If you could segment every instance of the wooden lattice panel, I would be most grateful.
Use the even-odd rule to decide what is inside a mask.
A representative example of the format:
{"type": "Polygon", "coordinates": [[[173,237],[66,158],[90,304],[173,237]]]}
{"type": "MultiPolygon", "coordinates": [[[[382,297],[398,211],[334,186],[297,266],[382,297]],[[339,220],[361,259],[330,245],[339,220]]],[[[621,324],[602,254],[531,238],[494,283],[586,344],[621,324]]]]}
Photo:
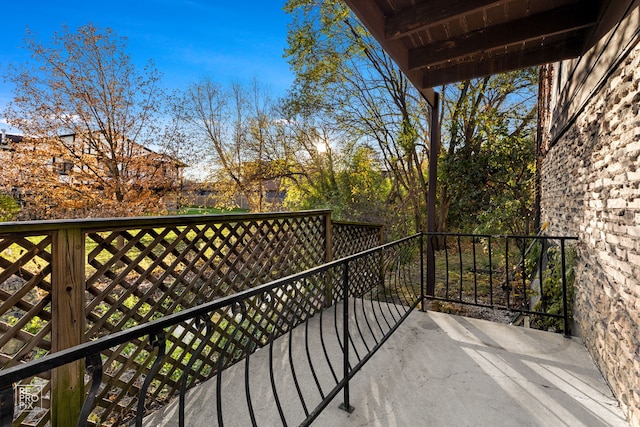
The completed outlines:
{"type": "Polygon", "coordinates": [[[357,261],[349,262],[349,297],[359,297],[364,295],[373,288],[382,284],[384,279],[384,261],[385,255],[382,251],[358,258],[357,261]]]}
{"type": "Polygon", "coordinates": [[[98,336],[246,289],[321,264],[324,258],[324,237],[323,224],[316,216],[270,220],[215,224],[198,224],[179,227],[145,228],[126,230],[98,231],[87,233],[87,320],[90,328],[87,332],[88,338],[98,336]]]}
{"type": "MultiPolygon", "coordinates": [[[[52,234],[16,234],[0,237],[0,362],[3,369],[46,355],[51,349],[51,254],[52,234]]],[[[34,378],[22,382],[22,384],[36,384],[42,387],[42,397],[48,399],[49,386],[48,373],[41,378],[34,378]]],[[[23,413],[18,415],[18,420],[23,420],[28,416],[38,415],[23,413]]]]}
{"type": "Polygon", "coordinates": [[[333,255],[334,259],[340,258],[355,254],[378,246],[382,244],[381,237],[381,226],[364,224],[359,224],[339,222],[333,222],[333,255]]]}
{"type": "MultiPolygon", "coordinates": [[[[296,273],[320,264],[325,260],[325,216],[296,216],[298,217],[216,223],[190,224],[186,226],[148,227],[129,229],[87,231],[86,288],[87,338],[91,339],[120,330],[296,273]]],[[[134,400],[142,381],[138,380],[148,372],[153,355],[145,347],[146,343],[133,343],[106,354],[111,368],[105,373],[112,377],[97,401],[100,421],[108,423],[126,418],[135,405],[134,400]]],[[[178,389],[177,379],[181,377],[189,358],[185,357],[203,334],[193,325],[183,325],[168,332],[168,356],[151,399],[159,404],[178,389]]],[[[235,327],[227,312],[212,316],[216,342],[227,342],[235,327]]],[[[211,349],[211,360],[202,362],[194,374],[195,380],[201,381],[216,371],[217,362],[216,349],[211,349]]],[[[255,312],[259,311],[261,303],[246,308],[255,312]]]]}
{"type": "MultiPolygon", "coordinates": [[[[420,293],[421,280],[420,273],[420,248],[418,239],[412,239],[359,257],[355,260],[349,263],[349,297],[371,297],[387,302],[391,302],[404,305],[411,305],[420,293]]],[[[336,294],[337,299],[341,299],[343,294],[336,294]]]]}
{"type": "MultiPolygon", "coordinates": [[[[186,381],[187,388],[211,378],[219,371],[241,360],[261,347],[266,345],[326,307],[323,282],[319,276],[311,276],[259,294],[217,310],[205,319],[185,322],[169,330],[166,336],[167,350],[160,373],[153,382],[147,394],[146,407],[151,408],[160,406],[179,393],[184,373],[189,372],[186,381]],[[197,363],[189,363],[196,357],[197,363]]],[[[136,342],[116,349],[107,357],[103,356],[107,386],[102,388],[97,398],[97,406],[92,417],[101,424],[114,425],[125,423],[135,415],[135,407],[143,376],[147,374],[155,356],[146,342],[136,342]],[[140,360],[138,365],[133,359],[140,360]]]]}
{"type": "MultiPolygon", "coordinates": [[[[380,227],[339,223],[327,231],[328,212],[313,213],[179,218],[99,220],[23,224],[18,228],[0,227],[0,361],[5,368],[51,351],[51,329],[56,317],[51,304],[52,288],[77,289],[65,281],[78,278],[85,312],[84,339],[90,340],[320,265],[327,260],[327,236],[332,235],[334,259],[380,245],[380,227]],[[54,259],[74,263],[72,276],[59,275],[58,283],[51,282],[56,268],[67,269],[68,265],[53,266],[54,259]],[[53,252],[61,229],[66,234],[61,240],[65,256],[53,252]]],[[[209,320],[187,322],[166,331],[166,355],[160,372],[154,379],[147,399],[151,408],[160,405],[179,392],[184,371],[188,370],[188,387],[208,379],[216,372],[278,336],[343,296],[341,266],[245,301],[242,307],[229,307],[212,314],[209,320]],[[202,342],[205,357],[189,362],[202,342]],[[233,356],[219,359],[221,353],[233,356]]],[[[113,425],[132,417],[143,380],[149,373],[157,350],[150,348],[148,337],[103,353],[105,381],[98,395],[89,423],[113,425]]],[[[371,272],[379,267],[374,262],[353,271],[356,287],[349,293],[360,293],[371,288],[371,272]]],[[[43,386],[44,410],[36,416],[35,425],[47,424],[50,383],[47,374],[28,381],[43,386]]],[[[17,423],[32,423],[22,414],[17,423]]]]}

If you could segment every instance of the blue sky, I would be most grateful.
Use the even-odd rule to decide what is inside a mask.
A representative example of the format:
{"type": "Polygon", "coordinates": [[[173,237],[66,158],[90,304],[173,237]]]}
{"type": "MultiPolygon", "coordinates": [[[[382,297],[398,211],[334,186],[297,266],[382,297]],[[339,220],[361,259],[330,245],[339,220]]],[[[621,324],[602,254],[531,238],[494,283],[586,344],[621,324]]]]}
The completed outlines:
{"type": "MultiPolygon", "coordinates": [[[[284,95],[294,79],[283,56],[289,18],[282,10],[285,0],[252,0],[235,3],[219,0],[202,1],[174,0],[112,0],[108,2],[68,0],[18,0],[5,2],[0,7],[0,13],[3,17],[2,32],[0,39],[0,64],[19,63],[29,56],[21,46],[26,27],[45,40],[65,25],[72,29],[90,22],[99,27],[110,27],[119,35],[128,38],[128,52],[135,64],[141,68],[151,58],[163,76],[164,84],[168,89],[179,89],[208,75],[223,85],[233,81],[248,82],[255,78],[262,83],[268,85],[276,96],[284,95]]],[[[12,86],[0,79],[0,111],[12,97],[12,86]]],[[[0,127],[7,128],[3,120],[0,116],[0,127]]]]}

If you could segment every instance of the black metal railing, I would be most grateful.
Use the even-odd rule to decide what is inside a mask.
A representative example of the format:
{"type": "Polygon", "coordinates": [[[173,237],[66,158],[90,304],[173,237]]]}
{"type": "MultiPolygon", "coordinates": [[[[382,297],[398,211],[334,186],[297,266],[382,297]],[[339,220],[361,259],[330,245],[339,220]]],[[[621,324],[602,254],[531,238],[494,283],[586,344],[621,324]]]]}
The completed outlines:
{"type": "Polygon", "coordinates": [[[335,397],[342,393],[342,408],[350,412],[350,381],[416,306],[427,299],[501,309],[558,322],[564,334],[569,334],[570,267],[572,255],[566,244],[570,237],[527,236],[504,236],[422,233],[192,308],[0,371],[0,427],[21,423],[26,407],[39,401],[23,391],[31,384],[37,388],[40,378],[48,378],[67,365],[84,362],[87,388],[83,402],[69,402],[65,407],[74,410],[78,425],[116,424],[156,425],[159,419],[169,424],[309,425],[335,397]],[[143,360],[142,369],[131,374],[129,383],[119,381],[115,393],[137,401],[135,405],[127,404],[125,413],[96,413],[96,400],[110,398],[104,376],[116,370],[132,370],[127,360],[132,358],[143,360]],[[146,406],[163,400],[170,403],[163,408],[146,406]],[[185,360],[185,364],[167,363],[168,358],[185,360]]]}
{"type": "Polygon", "coordinates": [[[494,309],[502,309],[528,317],[531,322],[540,329],[547,329],[570,334],[571,280],[571,266],[575,253],[573,247],[568,247],[567,242],[578,239],[574,237],[546,236],[504,236],[469,234],[428,233],[424,235],[431,247],[434,259],[426,263],[434,269],[428,272],[427,299],[494,309]]]}
{"type": "Polygon", "coordinates": [[[343,393],[342,409],[351,410],[349,381],[424,297],[423,236],[419,234],[348,257],[143,324],[0,371],[0,426],[11,426],[16,414],[25,414],[24,405],[37,405],[37,400],[24,393],[25,381],[37,386],[40,377],[48,377],[69,364],[84,362],[89,381],[84,402],[69,403],[66,407],[76,409],[77,425],[90,425],[109,420],[114,424],[129,423],[154,425],[153,419],[144,416],[176,417],[179,425],[195,424],[194,417],[206,416],[209,424],[215,421],[221,426],[230,419],[235,425],[310,424],[335,396],[343,393]],[[135,378],[144,380],[142,385],[120,384],[118,393],[127,388],[140,390],[130,398],[138,400],[135,411],[111,415],[94,413],[96,397],[105,395],[104,372],[125,368],[128,358],[149,359],[135,378]],[[178,399],[169,405],[178,406],[173,412],[153,412],[144,405],[161,397],[168,401],[176,397],[165,393],[169,383],[180,383],[178,399]],[[190,400],[198,398],[198,390],[188,391],[196,384],[214,378],[210,383],[215,392],[215,399],[196,406],[190,400]],[[176,364],[166,363],[167,358],[189,358],[185,370],[177,370],[176,364]],[[21,382],[22,390],[16,390],[16,382],[21,382]]]}

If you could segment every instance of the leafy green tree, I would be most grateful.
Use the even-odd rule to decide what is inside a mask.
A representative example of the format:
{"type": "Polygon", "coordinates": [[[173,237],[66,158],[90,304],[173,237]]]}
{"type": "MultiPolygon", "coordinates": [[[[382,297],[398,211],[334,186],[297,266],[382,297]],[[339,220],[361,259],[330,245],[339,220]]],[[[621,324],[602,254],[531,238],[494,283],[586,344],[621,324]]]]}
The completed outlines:
{"type": "Polygon", "coordinates": [[[336,209],[337,216],[340,209],[340,192],[337,175],[341,157],[340,152],[335,150],[331,145],[327,130],[298,122],[292,122],[290,127],[291,133],[286,141],[289,152],[294,153],[294,159],[298,173],[292,174],[290,176],[285,205],[293,209],[336,209]]]}
{"type": "Polygon", "coordinates": [[[363,146],[356,146],[353,153],[344,153],[337,158],[330,148],[321,154],[322,160],[307,170],[307,175],[304,181],[298,180],[297,184],[289,187],[288,196],[286,202],[288,207],[298,209],[331,208],[335,218],[344,220],[366,222],[382,223],[387,219],[384,207],[386,198],[390,189],[389,180],[384,177],[375,153],[371,147],[363,146]]]}
{"type": "Polygon", "coordinates": [[[258,212],[276,207],[266,202],[265,197],[266,185],[270,183],[278,183],[280,178],[288,174],[286,135],[286,123],[279,119],[278,102],[263,85],[255,80],[249,87],[235,83],[226,87],[208,78],[204,78],[190,86],[174,100],[173,110],[176,123],[176,132],[199,148],[199,160],[214,165],[208,176],[215,185],[218,192],[218,204],[226,207],[236,205],[240,196],[248,203],[250,210],[258,212]]]}
{"type": "Polygon", "coordinates": [[[439,228],[444,231],[450,225],[459,230],[481,232],[525,234],[530,232],[532,224],[535,164],[535,132],[537,81],[536,69],[525,69],[519,71],[491,76],[448,86],[444,90],[443,150],[440,169],[439,228]]]}
{"type": "MultiPolygon", "coordinates": [[[[288,106],[294,116],[321,123],[339,137],[343,153],[355,153],[352,147],[361,144],[373,147],[382,160],[381,168],[389,179],[389,188],[382,209],[395,215],[386,221],[395,221],[400,235],[426,228],[427,179],[429,138],[428,127],[429,107],[396,66],[353,16],[342,1],[290,0],[284,8],[294,16],[290,29],[287,56],[297,77],[288,106]]],[[[443,99],[443,146],[439,161],[439,204],[437,223],[439,232],[450,228],[468,231],[525,232],[529,229],[533,189],[535,105],[537,73],[533,68],[459,83],[441,88],[443,99]]],[[[323,191],[335,193],[334,187],[323,191]]]]}
{"type": "Polygon", "coordinates": [[[428,154],[427,104],[389,57],[382,51],[377,43],[354,17],[342,1],[290,0],[284,8],[294,17],[289,30],[287,56],[296,76],[288,105],[292,117],[320,123],[331,130],[332,134],[338,135],[342,152],[356,153],[353,147],[359,145],[373,147],[382,160],[381,167],[389,177],[390,188],[386,196],[384,211],[401,211],[400,232],[404,234],[426,227],[426,213],[428,154]]]}

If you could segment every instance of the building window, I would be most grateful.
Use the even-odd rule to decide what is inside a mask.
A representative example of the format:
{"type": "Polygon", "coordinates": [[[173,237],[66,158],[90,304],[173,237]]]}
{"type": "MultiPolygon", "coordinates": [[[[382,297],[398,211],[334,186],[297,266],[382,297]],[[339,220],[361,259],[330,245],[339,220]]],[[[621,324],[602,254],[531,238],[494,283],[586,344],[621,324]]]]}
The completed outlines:
{"type": "Polygon", "coordinates": [[[62,175],[67,175],[71,172],[73,168],[73,164],[71,161],[65,160],[60,160],[56,161],[54,160],[53,166],[53,170],[59,174],[62,175]]]}

